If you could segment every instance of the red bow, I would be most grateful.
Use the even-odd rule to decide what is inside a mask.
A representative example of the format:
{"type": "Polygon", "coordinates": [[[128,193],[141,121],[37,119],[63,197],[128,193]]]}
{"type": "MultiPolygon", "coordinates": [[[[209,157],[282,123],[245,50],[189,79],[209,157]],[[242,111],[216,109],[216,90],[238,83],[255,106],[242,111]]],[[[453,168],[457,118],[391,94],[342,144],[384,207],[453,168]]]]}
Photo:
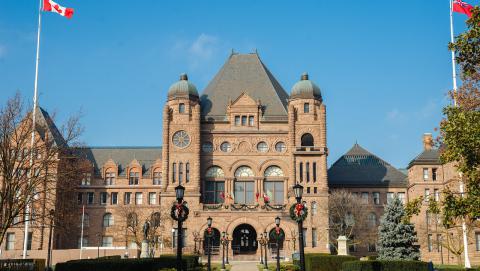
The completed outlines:
{"type": "Polygon", "coordinates": [[[300,216],[302,211],[303,211],[304,207],[304,205],[299,203],[298,203],[295,208],[295,214],[296,216],[300,216]]]}

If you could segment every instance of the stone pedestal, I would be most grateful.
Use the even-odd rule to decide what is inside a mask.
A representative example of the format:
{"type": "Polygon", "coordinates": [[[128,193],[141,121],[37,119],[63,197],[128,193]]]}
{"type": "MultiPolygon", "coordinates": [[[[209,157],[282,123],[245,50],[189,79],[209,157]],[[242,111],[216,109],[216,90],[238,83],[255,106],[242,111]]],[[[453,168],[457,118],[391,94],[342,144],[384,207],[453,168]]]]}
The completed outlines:
{"type": "Polygon", "coordinates": [[[143,240],[141,246],[141,251],[140,258],[148,258],[149,256],[149,249],[148,242],[147,240],[143,240]]]}
{"type": "Polygon", "coordinates": [[[339,236],[337,240],[338,242],[338,255],[349,255],[349,252],[347,244],[348,238],[347,240],[346,236],[339,236]]]}

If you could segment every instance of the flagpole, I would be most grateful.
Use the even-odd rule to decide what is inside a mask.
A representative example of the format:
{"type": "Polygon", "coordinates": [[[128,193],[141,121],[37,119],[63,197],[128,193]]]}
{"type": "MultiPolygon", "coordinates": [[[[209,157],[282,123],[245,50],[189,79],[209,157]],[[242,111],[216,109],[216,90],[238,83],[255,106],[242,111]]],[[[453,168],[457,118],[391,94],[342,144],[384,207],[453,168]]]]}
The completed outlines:
{"type": "MultiPolygon", "coordinates": [[[[456,65],[455,54],[455,50],[451,50],[452,68],[453,88],[453,94],[454,106],[457,106],[457,84],[456,65]]],[[[450,33],[451,43],[454,43],[453,16],[453,0],[449,0],[450,2],[450,33]]]]}
{"type": "MultiPolygon", "coordinates": [[[[38,21],[37,37],[36,58],[35,74],[34,89],[33,105],[32,116],[32,127],[30,147],[31,147],[30,154],[30,169],[29,173],[30,181],[31,183],[31,179],[33,172],[32,168],[33,168],[35,136],[36,111],[37,107],[38,79],[39,55],[40,44],[41,22],[41,16],[42,0],[39,0],[38,21]]],[[[29,201],[30,195],[27,195],[27,198],[25,212],[24,234],[23,255],[23,259],[26,259],[27,255],[28,236],[29,230],[29,201]]]]}
{"type": "MultiPolygon", "coordinates": [[[[464,264],[465,268],[471,268],[471,264],[469,259],[468,250],[467,228],[466,227],[465,219],[466,218],[462,217],[462,233],[463,237],[464,255],[464,264]]],[[[455,50],[451,50],[452,60],[452,67],[453,89],[453,94],[454,106],[457,107],[457,80],[456,69],[455,50]]],[[[449,0],[450,2],[450,32],[451,43],[454,43],[453,18],[453,0],[449,0]]],[[[463,176],[460,171],[459,176],[460,176],[459,191],[462,197],[464,196],[464,189],[463,176]]]]}
{"type": "Polygon", "coordinates": [[[84,223],[85,209],[85,205],[83,205],[82,208],[82,215],[81,230],[80,247],[80,259],[82,259],[83,245],[84,228],[84,223]]]}

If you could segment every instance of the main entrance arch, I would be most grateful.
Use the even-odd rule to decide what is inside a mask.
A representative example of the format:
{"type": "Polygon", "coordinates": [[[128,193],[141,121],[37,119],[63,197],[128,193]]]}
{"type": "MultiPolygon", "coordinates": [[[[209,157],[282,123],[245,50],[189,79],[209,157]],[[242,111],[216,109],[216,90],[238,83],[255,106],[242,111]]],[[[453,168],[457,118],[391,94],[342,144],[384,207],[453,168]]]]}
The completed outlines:
{"type": "Polygon", "coordinates": [[[234,254],[255,254],[257,250],[258,246],[257,239],[257,234],[255,230],[251,225],[247,224],[240,224],[233,230],[232,250],[234,254]]]}

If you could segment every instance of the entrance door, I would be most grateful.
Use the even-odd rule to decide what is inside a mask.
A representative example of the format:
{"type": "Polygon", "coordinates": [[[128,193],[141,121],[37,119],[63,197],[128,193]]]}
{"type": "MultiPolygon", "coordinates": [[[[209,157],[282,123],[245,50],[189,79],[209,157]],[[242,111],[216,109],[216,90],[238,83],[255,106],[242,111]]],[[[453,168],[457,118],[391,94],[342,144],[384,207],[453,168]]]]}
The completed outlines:
{"type": "Polygon", "coordinates": [[[257,241],[257,235],[255,229],[251,225],[245,224],[241,224],[235,228],[233,234],[232,247],[234,254],[252,254],[256,252],[258,246],[257,241]]]}

